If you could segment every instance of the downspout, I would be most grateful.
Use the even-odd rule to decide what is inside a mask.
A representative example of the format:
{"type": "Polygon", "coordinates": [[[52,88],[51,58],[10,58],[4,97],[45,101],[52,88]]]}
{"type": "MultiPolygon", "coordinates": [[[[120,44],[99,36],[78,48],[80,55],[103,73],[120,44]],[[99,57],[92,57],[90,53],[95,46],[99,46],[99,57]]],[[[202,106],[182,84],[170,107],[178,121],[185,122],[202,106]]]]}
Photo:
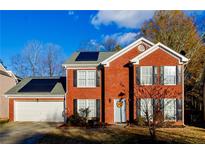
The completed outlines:
{"type": "Polygon", "coordinates": [[[68,123],[67,122],[67,98],[66,100],[67,92],[67,71],[66,67],[64,67],[66,72],[66,83],[65,81],[66,86],[64,87],[66,87],[66,91],[64,97],[64,124],[68,123]]]}
{"type": "Polygon", "coordinates": [[[184,66],[187,65],[189,60],[190,60],[189,58],[188,61],[184,62],[183,61],[182,70],[183,70],[182,73],[182,122],[183,126],[185,126],[184,122],[184,118],[185,110],[184,112],[185,108],[185,104],[184,103],[185,98],[184,94],[185,96],[184,87],[184,66]]]}
{"type": "Polygon", "coordinates": [[[182,66],[182,71],[183,69],[182,74],[182,123],[185,127],[184,120],[184,112],[185,114],[184,109],[185,109],[184,104],[184,63],[182,66]]]}
{"type": "Polygon", "coordinates": [[[64,124],[68,123],[67,122],[67,118],[66,105],[66,94],[65,92],[64,99],[64,109],[63,113],[64,119],[64,124]]]}

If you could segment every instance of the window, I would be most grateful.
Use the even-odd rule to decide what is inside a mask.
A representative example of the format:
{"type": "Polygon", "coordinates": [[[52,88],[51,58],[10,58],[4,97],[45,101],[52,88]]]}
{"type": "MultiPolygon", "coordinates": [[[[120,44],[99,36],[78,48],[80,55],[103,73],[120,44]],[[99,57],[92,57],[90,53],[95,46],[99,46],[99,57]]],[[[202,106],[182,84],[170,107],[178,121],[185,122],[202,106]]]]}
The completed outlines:
{"type": "Polygon", "coordinates": [[[147,112],[150,119],[152,115],[153,117],[153,110],[152,99],[141,99],[140,102],[140,114],[141,116],[146,118],[146,114],[147,112]]]}
{"type": "Polygon", "coordinates": [[[141,67],[140,72],[141,76],[140,77],[140,83],[143,85],[151,85],[153,80],[153,76],[152,73],[153,75],[153,70],[152,66],[141,66],[140,69],[141,67]]]}
{"type": "Polygon", "coordinates": [[[96,87],[96,70],[78,70],[77,73],[77,86],[80,87],[96,87]]]}
{"type": "Polygon", "coordinates": [[[86,71],[78,71],[77,74],[78,81],[77,79],[78,86],[85,87],[86,87],[86,71]]]}
{"type": "Polygon", "coordinates": [[[177,84],[181,84],[182,80],[182,66],[180,65],[177,66],[177,70],[176,75],[177,73],[176,82],[177,84]]]}
{"type": "Polygon", "coordinates": [[[176,85],[176,66],[164,66],[164,85],[176,85]]]}
{"type": "Polygon", "coordinates": [[[78,99],[77,102],[77,111],[80,116],[84,116],[84,113],[83,115],[82,110],[86,109],[87,107],[88,109],[88,117],[91,118],[96,117],[97,113],[96,115],[96,100],[94,99],[78,99]]]}
{"type": "Polygon", "coordinates": [[[165,120],[176,120],[176,99],[164,99],[164,116],[165,120]]]}
{"type": "Polygon", "coordinates": [[[177,99],[176,104],[176,110],[177,114],[176,112],[177,120],[180,121],[182,120],[182,114],[183,116],[182,109],[182,100],[181,99],[177,99]]]}

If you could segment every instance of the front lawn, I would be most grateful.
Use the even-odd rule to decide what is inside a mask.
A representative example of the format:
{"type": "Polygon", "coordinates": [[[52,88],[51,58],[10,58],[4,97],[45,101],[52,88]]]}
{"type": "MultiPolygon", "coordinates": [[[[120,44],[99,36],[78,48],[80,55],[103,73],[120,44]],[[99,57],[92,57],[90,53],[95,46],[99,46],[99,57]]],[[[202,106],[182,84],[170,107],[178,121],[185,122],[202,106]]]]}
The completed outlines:
{"type": "Polygon", "coordinates": [[[128,127],[118,126],[109,126],[111,127],[103,128],[94,128],[90,129],[86,128],[73,127],[59,128],[52,132],[50,132],[44,135],[44,137],[39,140],[39,143],[94,143],[205,143],[205,129],[194,127],[187,126],[184,128],[161,128],[157,130],[157,139],[154,141],[152,141],[149,135],[148,130],[147,128],[138,127],[134,126],[132,127],[126,126],[128,127]]]}

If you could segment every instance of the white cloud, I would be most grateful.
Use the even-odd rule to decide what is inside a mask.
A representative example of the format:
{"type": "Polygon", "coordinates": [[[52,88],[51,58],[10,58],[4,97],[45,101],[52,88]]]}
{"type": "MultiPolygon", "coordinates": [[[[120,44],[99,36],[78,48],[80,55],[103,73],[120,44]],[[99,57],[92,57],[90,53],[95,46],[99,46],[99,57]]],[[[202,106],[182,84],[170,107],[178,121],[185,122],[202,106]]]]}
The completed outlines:
{"type": "Polygon", "coordinates": [[[91,39],[87,41],[81,43],[79,50],[82,51],[94,51],[103,50],[104,48],[104,46],[96,40],[95,39],[91,39]]]}
{"type": "Polygon", "coordinates": [[[149,19],[153,17],[154,11],[114,11],[106,10],[108,11],[103,10],[101,11],[99,11],[96,15],[92,17],[91,22],[94,26],[98,27],[101,25],[109,25],[114,23],[115,24],[120,27],[131,28],[140,28],[144,21],[149,19]]]}
{"type": "Polygon", "coordinates": [[[117,33],[110,35],[106,35],[104,38],[105,40],[109,38],[112,38],[117,41],[117,43],[123,46],[124,46],[134,41],[135,40],[136,40],[139,35],[139,33],[131,32],[127,32],[129,33],[117,33]]]}

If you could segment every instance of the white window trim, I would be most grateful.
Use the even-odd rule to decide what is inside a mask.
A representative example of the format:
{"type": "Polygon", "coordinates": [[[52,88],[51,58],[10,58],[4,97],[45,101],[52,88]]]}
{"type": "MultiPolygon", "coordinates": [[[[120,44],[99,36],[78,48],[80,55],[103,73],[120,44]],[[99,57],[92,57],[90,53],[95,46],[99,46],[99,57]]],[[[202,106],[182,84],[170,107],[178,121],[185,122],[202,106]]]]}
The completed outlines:
{"type": "Polygon", "coordinates": [[[96,86],[96,70],[77,70],[77,88],[95,88],[96,86]],[[87,83],[88,78],[87,80],[87,78],[88,74],[87,76],[88,72],[95,72],[94,81],[95,79],[95,85],[93,86],[88,86],[87,83]],[[86,78],[85,80],[86,80],[85,83],[86,81],[86,85],[84,86],[80,86],[79,83],[79,74],[78,76],[79,72],[80,71],[85,71],[86,73],[85,72],[86,76],[85,74],[86,78]]]}
{"type": "MultiPolygon", "coordinates": [[[[142,100],[145,100],[146,103],[148,103],[146,101],[149,101],[150,104],[151,104],[151,107],[152,109],[149,110],[149,106],[148,106],[148,113],[151,110],[151,113],[149,113],[151,117],[151,114],[153,115],[153,112],[155,112],[153,111],[152,98],[143,98],[143,99],[140,99],[140,115],[141,117],[144,117],[142,114],[146,114],[142,112],[145,112],[145,111],[142,111],[141,105],[142,106],[142,100]]],[[[149,104],[146,104],[149,105],[149,104]]],[[[145,116],[146,116],[146,115],[145,116]]],[[[151,119],[152,119],[152,118],[151,119]]]]}
{"type": "Polygon", "coordinates": [[[165,113],[164,115],[165,107],[164,105],[163,111],[164,117],[164,121],[176,122],[177,121],[176,108],[177,103],[176,105],[177,102],[175,98],[165,98],[163,102],[165,105],[165,100],[170,100],[171,99],[175,101],[175,119],[173,120],[169,120],[165,118],[165,113]]]}
{"type": "MultiPolygon", "coordinates": [[[[149,84],[145,83],[141,83],[142,79],[141,81],[142,77],[142,67],[151,67],[152,70],[152,66],[141,66],[140,69],[140,85],[153,85],[153,83],[149,84]]],[[[152,79],[153,77],[153,69],[151,74],[152,74],[151,77],[152,75],[152,79]]]]}
{"type": "Polygon", "coordinates": [[[77,99],[77,112],[79,112],[79,100],[81,100],[85,101],[85,105],[87,109],[88,105],[89,100],[90,101],[94,101],[95,105],[95,116],[94,117],[90,117],[88,114],[88,118],[96,118],[97,116],[97,106],[96,108],[97,104],[97,100],[95,99],[77,99]]]}
{"type": "Polygon", "coordinates": [[[166,67],[175,67],[175,84],[165,83],[165,73],[163,74],[164,82],[163,86],[164,85],[177,85],[176,76],[177,78],[176,70],[176,66],[168,66],[164,66],[163,70],[164,69],[163,71],[165,72],[165,68],[166,67]]]}

